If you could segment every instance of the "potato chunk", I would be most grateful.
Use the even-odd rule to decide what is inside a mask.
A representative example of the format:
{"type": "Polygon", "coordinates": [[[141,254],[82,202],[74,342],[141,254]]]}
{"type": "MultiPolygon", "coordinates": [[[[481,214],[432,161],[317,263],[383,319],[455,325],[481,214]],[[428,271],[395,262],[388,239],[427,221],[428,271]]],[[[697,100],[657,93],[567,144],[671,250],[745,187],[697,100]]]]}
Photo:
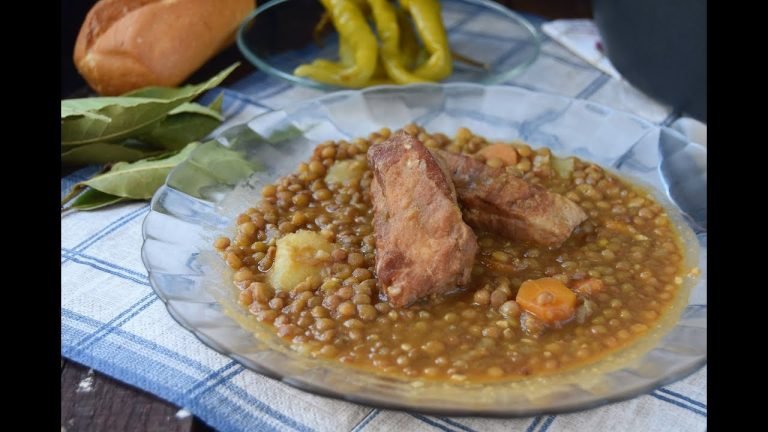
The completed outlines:
{"type": "Polygon", "coordinates": [[[336,162],[330,167],[324,181],[328,184],[333,183],[343,183],[348,180],[356,180],[361,178],[366,169],[366,162],[359,160],[345,160],[336,162]]]}
{"type": "Polygon", "coordinates": [[[276,251],[273,265],[269,273],[269,279],[272,286],[277,290],[288,291],[311,276],[321,276],[322,271],[330,261],[330,257],[333,247],[331,243],[319,233],[305,230],[300,230],[294,233],[289,234],[276,241],[276,251]]]}
{"type": "Polygon", "coordinates": [[[561,178],[566,179],[570,178],[575,166],[575,159],[572,157],[563,159],[554,157],[551,161],[552,166],[561,178]]]}

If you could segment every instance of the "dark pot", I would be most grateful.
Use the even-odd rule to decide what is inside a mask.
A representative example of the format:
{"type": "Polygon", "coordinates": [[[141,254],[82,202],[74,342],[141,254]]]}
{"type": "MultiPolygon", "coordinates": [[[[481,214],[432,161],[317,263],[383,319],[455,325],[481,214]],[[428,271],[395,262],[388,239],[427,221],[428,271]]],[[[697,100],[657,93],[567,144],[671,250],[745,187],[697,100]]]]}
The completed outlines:
{"type": "Polygon", "coordinates": [[[594,20],[601,34],[606,54],[616,68],[630,83],[653,98],[670,105],[684,114],[693,117],[706,123],[707,107],[707,0],[593,0],[594,20]]]}

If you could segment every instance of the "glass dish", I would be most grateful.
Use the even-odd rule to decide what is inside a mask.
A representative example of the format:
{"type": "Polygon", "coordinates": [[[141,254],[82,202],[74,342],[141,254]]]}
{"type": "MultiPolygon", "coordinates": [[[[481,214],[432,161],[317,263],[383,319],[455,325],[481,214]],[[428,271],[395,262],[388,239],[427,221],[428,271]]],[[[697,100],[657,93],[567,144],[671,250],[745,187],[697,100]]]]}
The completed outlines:
{"type": "MultiPolygon", "coordinates": [[[[634,397],[688,375],[706,363],[707,337],[706,252],[707,230],[695,223],[696,234],[668,197],[679,176],[670,176],[676,166],[688,168],[686,180],[697,177],[706,182],[706,166],[685,155],[707,151],[672,129],[658,127],[638,117],[586,101],[528,91],[517,87],[464,84],[388,86],[334,93],[278,111],[266,113],[220,134],[219,138],[197,148],[187,160],[174,169],[152,200],[151,211],[144,223],[142,256],[152,286],[173,317],[206,344],[253,370],[306,391],[368,405],[444,415],[523,416],[574,411],[634,397]],[[211,246],[215,236],[233,234],[232,219],[258,199],[261,184],[293,171],[299,162],[309,157],[315,144],[328,139],[349,139],[383,127],[398,128],[413,120],[429,130],[453,135],[461,125],[490,139],[522,139],[535,147],[546,146],[558,155],[573,155],[596,162],[623,176],[646,185],[666,207],[686,241],[686,264],[700,267],[700,277],[685,277],[678,303],[657,328],[637,344],[590,366],[553,376],[484,385],[468,383],[444,384],[384,377],[322,361],[308,359],[284,347],[273,333],[255,325],[236,303],[230,273],[211,246]],[[225,159],[211,151],[226,148],[257,171],[226,169],[225,159]]],[[[696,208],[706,207],[706,201],[698,201],[696,208]]]]}
{"type": "MultiPolygon", "coordinates": [[[[540,40],[537,30],[524,18],[501,5],[490,0],[441,0],[443,20],[452,51],[488,66],[488,70],[462,62],[454,61],[454,72],[444,82],[473,82],[487,84],[501,83],[521,72],[537,58],[540,50],[540,40]]],[[[338,36],[334,30],[321,39],[322,45],[315,44],[312,36],[313,30],[323,11],[319,0],[273,0],[258,7],[243,23],[237,32],[237,43],[240,50],[251,63],[266,73],[299,85],[326,90],[339,88],[306,78],[294,76],[292,71],[299,65],[310,62],[317,58],[338,59],[338,36]]]]}

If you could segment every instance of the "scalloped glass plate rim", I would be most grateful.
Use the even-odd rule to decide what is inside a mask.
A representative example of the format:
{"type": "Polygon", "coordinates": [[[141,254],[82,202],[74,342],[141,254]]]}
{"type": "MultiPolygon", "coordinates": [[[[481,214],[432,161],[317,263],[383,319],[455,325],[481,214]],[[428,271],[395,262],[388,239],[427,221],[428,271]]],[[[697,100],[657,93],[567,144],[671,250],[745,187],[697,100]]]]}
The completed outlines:
{"type": "MultiPolygon", "coordinates": [[[[150,206],[150,212],[145,219],[141,229],[144,241],[142,248],[142,260],[149,273],[152,288],[165,305],[171,316],[184,328],[191,332],[202,342],[216,351],[237,361],[253,371],[285,383],[299,389],[320,395],[380,408],[416,411],[428,414],[460,416],[482,416],[507,418],[549,414],[558,414],[579,411],[629,399],[688,376],[706,364],[706,354],[677,372],[653,379],[644,385],[637,385],[628,392],[618,392],[592,401],[534,409],[517,409],[510,407],[499,409],[482,410],[474,409],[422,407],[410,404],[379,400],[376,398],[344,394],[284,375],[263,364],[259,364],[227,349],[220,343],[204,334],[192,325],[180,314],[157,286],[152,276],[152,266],[146,255],[148,221],[152,218],[157,201],[171,190],[180,192],[165,183],[153,197],[150,206]]],[[[341,99],[348,95],[384,92],[404,92],[422,87],[438,89],[468,87],[488,89],[497,87],[535,94],[565,101],[587,103],[607,111],[620,113],[659,130],[671,130],[668,128],[655,125],[637,116],[599,104],[558,95],[533,91],[513,86],[486,86],[474,83],[456,83],[438,84],[415,84],[406,86],[386,85],[357,90],[346,90],[325,95],[296,103],[282,109],[260,114],[244,124],[248,124],[270,114],[288,111],[303,106],[328,100],[341,99]]],[[[201,202],[208,202],[185,194],[190,199],[201,202]]],[[[663,334],[659,335],[659,340],[671,331],[671,327],[663,334]]],[[[677,221],[682,223],[680,216],[671,214],[677,221]]],[[[654,194],[658,196],[661,191],[654,189],[654,194]]]]}

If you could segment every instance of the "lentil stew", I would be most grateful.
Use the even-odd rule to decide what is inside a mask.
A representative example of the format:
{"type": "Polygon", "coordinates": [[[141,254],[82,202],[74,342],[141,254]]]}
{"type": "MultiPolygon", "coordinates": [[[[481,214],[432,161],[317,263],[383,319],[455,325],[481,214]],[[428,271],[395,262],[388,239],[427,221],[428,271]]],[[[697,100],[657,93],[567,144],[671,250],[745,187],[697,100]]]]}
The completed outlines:
{"type": "Polygon", "coordinates": [[[403,128],[428,148],[463,153],[576,203],[588,216],[561,245],[547,247],[475,228],[478,248],[467,287],[445,295],[435,295],[406,307],[394,308],[387,302],[376,276],[376,243],[370,192],[373,176],[365,156],[370,146],[388,139],[393,133],[386,128],[354,141],[324,142],[317,146],[310,160],[299,165],[296,171],[262,188],[260,201],[237,217],[235,236],[216,238],[214,246],[232,270],[241,305],[295,349],[307,355],[393,376],[440,380],[483,382],[552,374],[592,363],[642,338],[663,317],[678,294],[684,272],[682,242],[664,208],[648,192],[591,163],[574,158],[558,158],[547,148],[534,149],[523,143],[493,143],[461,127],[453,138],[410,124],[403,128]]]}

